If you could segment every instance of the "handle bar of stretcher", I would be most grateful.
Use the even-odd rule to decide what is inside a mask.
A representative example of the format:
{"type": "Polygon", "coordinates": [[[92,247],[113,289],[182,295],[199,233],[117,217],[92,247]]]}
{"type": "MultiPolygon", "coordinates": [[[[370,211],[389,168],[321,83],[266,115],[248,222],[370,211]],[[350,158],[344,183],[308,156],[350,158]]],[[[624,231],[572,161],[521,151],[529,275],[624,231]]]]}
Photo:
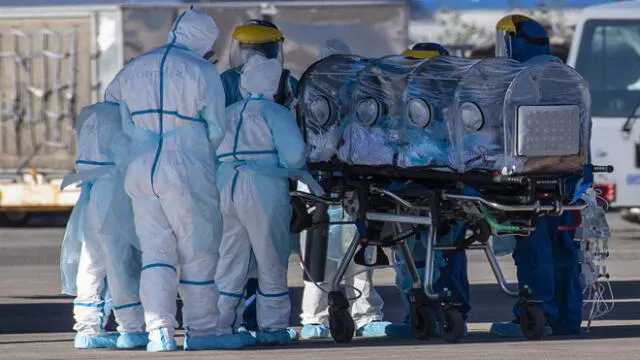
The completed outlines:
{"type": "Polygon", "coordinates": [[[327,205],[341,205],[342,203],[340,199],[334,199],[317,196],[307,193],[299,191],[291,191],[289,196],[304,198],[302,199],[307,199],[312,201],[317,202],[323,203],[327,205]]]}
{"type": "Polygon", "coordinates": [[[565,205],[559,202],[554,205],[543,205],[538,201],[530,205],[507,205],[495,202],[489,201],[483,198],[476,196],[465,195],[443,194],[444,199],[466,200],[479,202],[494,209],[507,212],[520,212],[524,211],[545,212],[554,212],[560,214],[565,211],[572,211],[581,210],[586,207],[586,203],[581,200],[577,201],[575,204],[565,205]]]}
{"type": "Polygon", "coordinates": [[[372,186],[370,189],[371,192],[375,194],[376,193],[387,196],[394,200],[399,204],[405,207],[416,210],[431,211],[431,207],[418,206],[400,197],[394,193],[386,189],[376,187],[372,186]]]}

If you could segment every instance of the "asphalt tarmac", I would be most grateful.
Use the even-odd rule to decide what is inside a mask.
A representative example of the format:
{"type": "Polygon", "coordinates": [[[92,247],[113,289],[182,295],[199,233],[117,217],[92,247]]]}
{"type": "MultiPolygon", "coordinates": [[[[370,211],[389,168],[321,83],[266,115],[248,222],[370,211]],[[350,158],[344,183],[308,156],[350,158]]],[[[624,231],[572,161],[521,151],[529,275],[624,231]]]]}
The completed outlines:
{"type": "MultiPolygon", "coordinates": [[[[608,265],[616,301],[614,310],[603,318],[592,323],[591,329],[580,336],[568,337],[551,337],[541,341],[509,340],[492,337],[488,332],[491,321],[511,321],[511,310],[514,300],[501,293],[486,262],[480,253],[469,253],[469,273],[472,284],[471,291],[472,310],[469,319],[469,335],[458,344],[448,344],[438,338],[427,341],[392,339],[388,338],[356,339],[348,344],[336,344],[332,340],[300,341],[285,347],[257,347],[234,351],[213,351],[149,354],[144,351],[98,350],[79,351],[73,348],[72,298],[59,295],[59,250],[64,231],[65,216],[44,215],[34,218],[27,228],[0,228],[0,359],[120,359],[143,358],[230,359],[288,360],[293,359],[419,359],[582,359],[586,358],[627,359],[640,359],[640,250],[636,249],[640,242],[640,226],[623,222],[617,213],[608,217],[615,234],[611,243],[612,250],[608,265]]],[[[376,271],[375,283],[385,302],[385,318],[390,321],[401,321],[401,305],[398,291],[393,285],[393,271],[387,269],[376,271]]],[[[299,326],[300,301],[302,289],[301,273],[295,254],[291,259],[289,278],[293,308],[291,322],[293,326],[299,326]]],[[[513,281],[515,272],[511,257],[500,258],[503,269],[509,280],[513,281]]]]}

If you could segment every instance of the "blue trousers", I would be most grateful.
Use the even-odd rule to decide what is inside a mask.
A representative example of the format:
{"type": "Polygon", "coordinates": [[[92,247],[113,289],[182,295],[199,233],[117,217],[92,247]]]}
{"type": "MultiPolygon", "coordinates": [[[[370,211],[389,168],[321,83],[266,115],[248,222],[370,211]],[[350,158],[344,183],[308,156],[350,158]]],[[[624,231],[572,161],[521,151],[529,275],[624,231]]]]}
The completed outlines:
{"type": "MultiPolygon", "coordinates": [[[[554,334],[579,334],[582,314],[582,290],[580,282],[580,267],[578,261],[579,244],[573,241],[575,231],[558,231],[558,226],[574,223],[572,213],[566,213],[561,216],[545,216],[540,218],[535,229],[526,240],[517,242],[513,255],[517,269],[518,283],[520,287],[527,285],[531,288],[534,300],[541,301],[541,307],[554,334]]],[[[514,317],[520,317],[520,301],[513,308],[514,317]]]]}

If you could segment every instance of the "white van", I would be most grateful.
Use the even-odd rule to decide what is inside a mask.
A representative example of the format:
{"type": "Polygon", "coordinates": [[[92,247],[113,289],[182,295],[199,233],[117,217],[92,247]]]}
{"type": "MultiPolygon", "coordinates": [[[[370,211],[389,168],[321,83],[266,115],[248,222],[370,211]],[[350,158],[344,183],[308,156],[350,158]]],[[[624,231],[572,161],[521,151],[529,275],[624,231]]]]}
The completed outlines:
{"type": "Polygon", "coordinates": [[[585,8],[577,18],[575,31],[567,63],[576,69],[589,83],[591,93],[593,126],[591,147],[593,165],[614,165],[614,173],[595,173],[596,187],[600,189],[604,198],[615,208],[628,208],[640,207],[640,120],[636,125],[636,117],[640,115],[640,1],[623,1],[585,8]]]}

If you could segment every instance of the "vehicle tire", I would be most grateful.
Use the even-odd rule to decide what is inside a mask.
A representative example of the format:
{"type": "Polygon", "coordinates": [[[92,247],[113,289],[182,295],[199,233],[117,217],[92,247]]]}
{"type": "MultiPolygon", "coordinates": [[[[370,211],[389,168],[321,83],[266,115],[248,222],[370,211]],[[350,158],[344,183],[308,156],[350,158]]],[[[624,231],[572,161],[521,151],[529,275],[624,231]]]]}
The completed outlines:
{"type": "Polygon", "coordinates": [[[523,334],[527,339],[532,340],[539,340],[543,337],[546,324],[546,318],[539,304],[526,304],[524,310],[521,315],[520,320],[520,326],[523,334]]]}
{"type": "Polygon", "coordinates": [[[416,307],[412,314],[411,321],[411,325],[414,337],[420,340],[428,340],[435,335],[436,331],[436,318],[434,313],[425,305],[421,305],[416,307]]]}
{"type": "Polygon", "coordinates": [[[464,325],[465,327],[464,319],[461,313],[456,309],[452,309],[444,311],[444,321],[440,321],[440,329],[441,335],[444,340],[449,343],[458,343],[464,335],[464,325]]]}
{"type": "Polygon", "coordinates": [[[340,343],[347,343],[351,341],[354,335],[355,331],[355,324],[348,310],[349,309],[333,309],[329,308],[329,323],[330,331],[331,335],[335,342],[340,343]]]}
{"type": "Polygon", "coordinates": [[[4,212],[0,214],[0,225],[8,227],[21,227],[27,224],[31,216],[30,212],[4,212]]]}

